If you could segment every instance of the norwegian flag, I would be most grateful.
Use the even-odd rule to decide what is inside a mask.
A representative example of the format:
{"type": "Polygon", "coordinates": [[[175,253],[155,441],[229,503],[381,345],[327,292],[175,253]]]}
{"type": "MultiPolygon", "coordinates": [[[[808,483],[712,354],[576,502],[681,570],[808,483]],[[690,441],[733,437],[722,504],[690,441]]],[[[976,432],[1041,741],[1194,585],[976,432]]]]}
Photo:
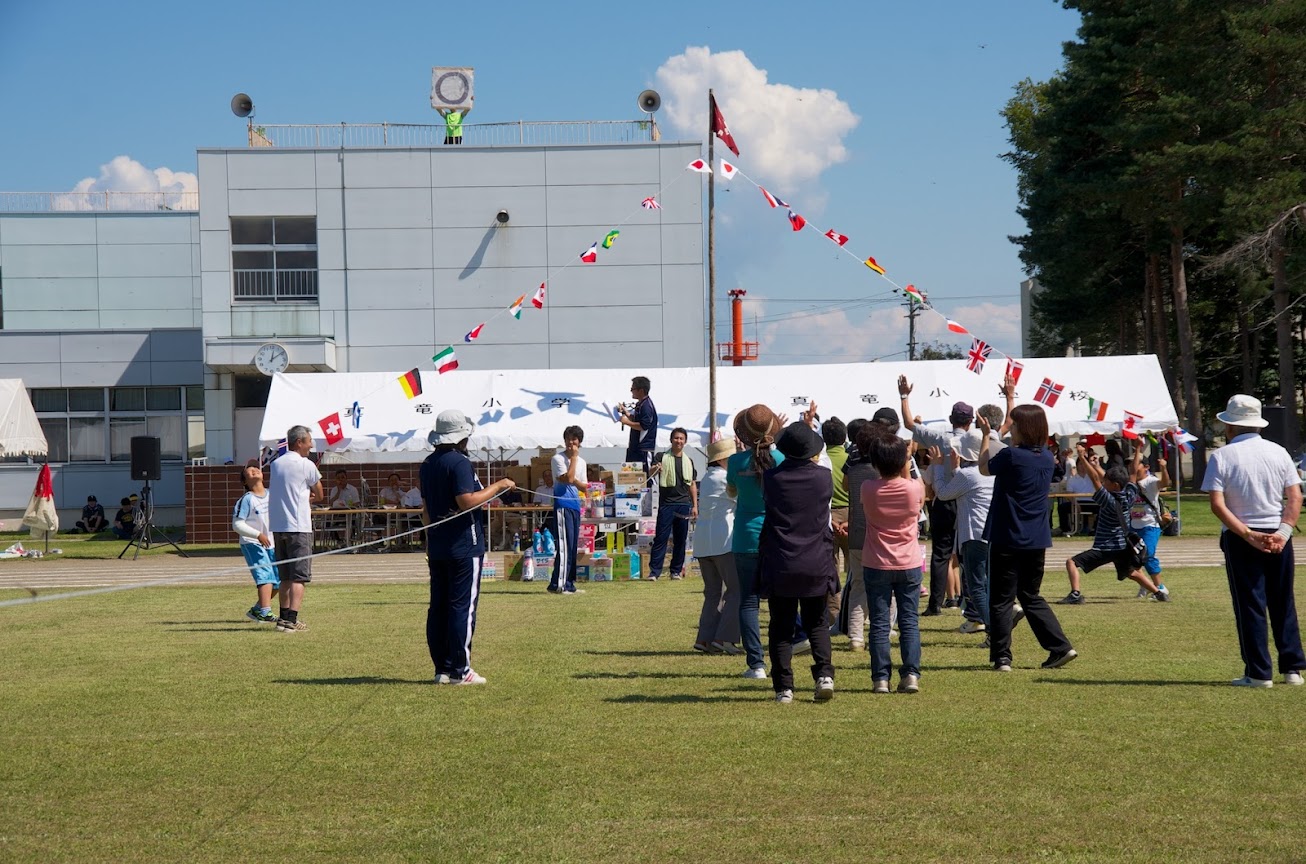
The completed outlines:
{"type": "Polygon", "coordinates": [[[1038,402],[1045,405],[1049,408],[1054,407],[1059,397],[1062,393],[1065,386],[1054,382],[1049,378],[1044,378],[1034,398],[1038,402]]]}
{"type": "Polygon", "coordinates": [[[795,232],[800,231],[805,227],[806,223],[805,218],[795,212],[791,209],[788,213],[788,217],[795,232]]]}
{"type": "Polygon", "coordinates": [[[657,201],[654,196],[648,196],[643,199],[641,203],[642,208],[650,210],[657,210],[662,208],[657,201]]]}
{"type": "Polygon", "coordinates": [[[969,352],[968,357],[967,366],[968,370],[980,375],[984,365],[991,353],[993,347],[977,337],[974,337],[972,346],[969,352]]]}
{"type": "Polygon", "coordinates": [[[336,412],[323,418],[319,421],[319,425],[323,431],[327,446],[331,446],[343,440],[343,428],[339,416],[339,412],[336,412]]]}
{"type": "Polygon", "coordinates": [[[1121,430],[1123,437],[1134,439],[1138,439],[1139,425],[1143,419],[1143,416],[1127,411],[1123,411],[1124,419],[1121,426],[1121,430]]]}
{"type": "Polygon", "coordinates": [[[544,305],[546,289],[546,283],[541,283],[531,300],[533,306],[538,309],[542,309],[544,305]]]}
{"type": "Polygon", "coordinates": [[[839,246],[842,247],[848,242],[849,238],[845,235],[840,234],[833,229],[829,229],[824,235],[839,246]]]}
{"type": "Polygon", "coordinates": [[[1014,384],[1018,384],[1023,368],[1023,363],[1010,358],[1007,359],[1006,375],[1011,377],[1014,384]]]}
{"type": "Polygon", "coordinates": [[[788,208],[789,206],[787,203],[775,196],[763,187],[759,186],[759,189],[771,208],[783,207],[788,208]]]}
{"type": "Polygon", "coordinates": [[[738,172],[738,168],[723,158],[719,160],[720,172],[722,179],[727,180],[731,180],[738,172]]]}
{"type": "Polygon", "coordinates": [[[696,159],[687,165],[687,169],[700,173],[712,174],[712,169],[710,165],[702,159],[696,159]]]}

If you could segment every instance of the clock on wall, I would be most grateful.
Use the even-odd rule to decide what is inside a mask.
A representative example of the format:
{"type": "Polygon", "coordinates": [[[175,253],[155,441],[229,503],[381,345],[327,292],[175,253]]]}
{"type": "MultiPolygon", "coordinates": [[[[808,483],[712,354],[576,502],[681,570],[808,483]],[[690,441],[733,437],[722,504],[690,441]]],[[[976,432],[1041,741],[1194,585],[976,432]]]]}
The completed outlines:
{"type": "Polygon", "coordinates": [[[254,358],[254,364],[259,371],[268,376],[272,376],[276,373],[285,371],[289,364],[289,359],[287,351],[282,345],[275,343],[266,343],[259,348],[254,358]]]}

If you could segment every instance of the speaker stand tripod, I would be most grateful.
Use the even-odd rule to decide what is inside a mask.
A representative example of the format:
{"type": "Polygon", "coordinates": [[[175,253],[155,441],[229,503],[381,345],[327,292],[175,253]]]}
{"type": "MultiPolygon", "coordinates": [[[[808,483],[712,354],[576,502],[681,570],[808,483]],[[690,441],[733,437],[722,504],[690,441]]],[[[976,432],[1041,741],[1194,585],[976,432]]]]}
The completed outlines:
{"type": "Polygon", "coordinates": [[[153,543],[155,535],[164,542],[172,546],[183,557],[189,557],[176,543],[153,524],[153,506],[150,482],[147,478],[141,494],[139,506],[136,513],[136,531],[118,556],[120,560],[129,548],[136,547],[133,557],[135,561],[142,549],[149,549],[153,543]]]}

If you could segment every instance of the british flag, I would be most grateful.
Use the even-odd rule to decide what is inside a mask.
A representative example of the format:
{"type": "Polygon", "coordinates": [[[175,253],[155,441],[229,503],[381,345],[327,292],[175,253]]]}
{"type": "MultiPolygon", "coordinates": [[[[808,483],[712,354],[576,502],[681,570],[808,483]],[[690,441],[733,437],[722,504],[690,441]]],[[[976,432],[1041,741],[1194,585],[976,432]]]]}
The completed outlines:
{"type": "Polygon", "coordinates": [[[968,357],[967,366],[968,370],[981,375],[984,364],[991,354],[992,346],[975,336],[968,357]]]}
{"type": "Polygon", "coordinates": [[[1044,378],[1034,398],[1038,402],[1045,405],[1050,408],[1054,407],[1059,397],[1062,393],[1064,389],[1064,385],[1053,382],[1050,378],[1044,378]]]}

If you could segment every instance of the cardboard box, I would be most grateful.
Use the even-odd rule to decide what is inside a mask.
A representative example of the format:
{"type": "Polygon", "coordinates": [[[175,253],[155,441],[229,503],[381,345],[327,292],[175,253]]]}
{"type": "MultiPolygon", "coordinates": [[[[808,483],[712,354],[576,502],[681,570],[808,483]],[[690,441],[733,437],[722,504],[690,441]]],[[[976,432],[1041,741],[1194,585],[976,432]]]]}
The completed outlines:
{"type": "Polygon", "coordinates": [[[619,487],[622,486],[634,485],[643,486],[647,478],[642,469],[631,471],[624,470],[617,472],[614,478],[614,484],[619,487]]]}
{"type": "Polygon", "coordinates": [[[614,575],[614,560],[610,558],[593,558],[589,566],[589,581],[596,582],[613,581],[614,575]]]}
{"type": "Polygon", "coordinates": [[[535,558],[534,571],[535,569],[535,577],[534,581],[538,582],[547,583],[551,580],[555,559],[553,556],[543,556],[535,558]]]}
{"type": "MultiPolygon", "coordinates": [[[[578,541],[578,551],[592,555],[594,551],[597,532],[597,526],[593,524],[581,524],[578,541]]],[[[582,559],[578,553],[578,564],[582,559]]]]}
{"type": "Polygon", "coordinates": [[[619,520],[632,520],[639,519],[641,514],[641,500],[640,496],[619,495],[614,497],[614,504],[613,517],[619,520]]]}
{"type": "Polygon", "coordinates": [[[532,476],[530,467],[518,465],[507,469],[506,476],[514,481],[518,488],[528,492],[533,491],[532,476]]]}
{"type": "Polygon", "coordinates": [[[612,572],[614,580],[638,580],[642,578],[643,568],[641,555],[636,551],[630,551],[616,554],[612,559],[612,572]]]}
{"type": "MultiPolygon", "coordinates": [[[[503,565],[504,578],[510,581],[523,581],[528,582],[537,580],[536,566],[537,563],[533,557],[527,557],[520,553],[504,552],[503,565]]],[[[549,563],[551,572],[551,558],[549,563]]]]}
{"type": "Polygon", "coordinates": [[[494,561],[487,556],[484,561],[482,566],[481,575],[481,580],[494,580],[502,578],[502,574],[498,569],[494,561]]]}

